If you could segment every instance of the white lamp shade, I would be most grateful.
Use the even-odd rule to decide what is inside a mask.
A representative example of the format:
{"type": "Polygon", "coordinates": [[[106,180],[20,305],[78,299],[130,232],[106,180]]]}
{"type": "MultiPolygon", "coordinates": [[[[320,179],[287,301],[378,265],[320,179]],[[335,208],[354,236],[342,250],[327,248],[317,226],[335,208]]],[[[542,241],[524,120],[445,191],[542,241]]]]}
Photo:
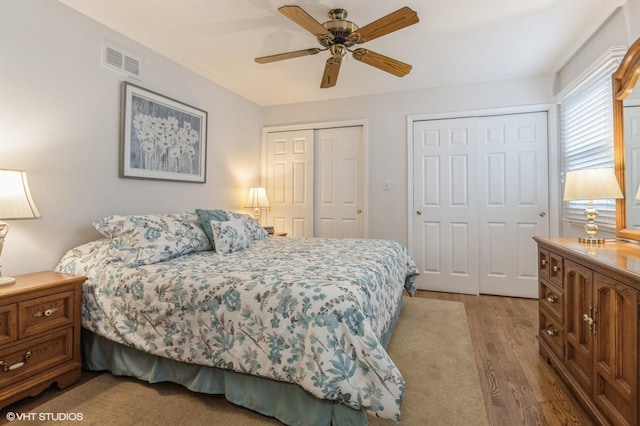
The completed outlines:
{"type": "Polygon", "coordinates": [[[609,199],[624,198],[615,175],[613,168],[595,168],[593,169],[582,169],[567,172],[564,195],[564,201],[577,200],[588,200],[609,199]]]}
{"type": "Polygon", "coordinates": [[[22,219],[39,218],[40,214],[31,196],[28,184],[26,172],[23,170],[0,169],[0,219],[10,220],[11,219],[22,219]]]}
{"type": "Polygon", "coordinates": [[[253,187],[249,189],[249,194],[246,200],[244,207],[247,208],[266,208],[270,207],[265,188],[259,187],[253,187]]]}

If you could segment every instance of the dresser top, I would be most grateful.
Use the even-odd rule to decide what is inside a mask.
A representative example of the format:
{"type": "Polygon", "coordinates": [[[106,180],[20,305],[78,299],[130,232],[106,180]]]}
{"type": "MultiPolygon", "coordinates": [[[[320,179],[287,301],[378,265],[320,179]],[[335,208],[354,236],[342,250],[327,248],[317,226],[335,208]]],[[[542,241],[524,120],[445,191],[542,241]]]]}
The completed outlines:
{"type": "Polygon", "coordinates": [[[600,264],[636,280],[640,280],[640,245],[624,241],[609,240],[603,244],[590,244],[580,243],[577,238],[567,238],[555,237],[551,238],[541,237],[533,237],[539,244],[566,256],[574,255],[592,262],[600,264]]]}

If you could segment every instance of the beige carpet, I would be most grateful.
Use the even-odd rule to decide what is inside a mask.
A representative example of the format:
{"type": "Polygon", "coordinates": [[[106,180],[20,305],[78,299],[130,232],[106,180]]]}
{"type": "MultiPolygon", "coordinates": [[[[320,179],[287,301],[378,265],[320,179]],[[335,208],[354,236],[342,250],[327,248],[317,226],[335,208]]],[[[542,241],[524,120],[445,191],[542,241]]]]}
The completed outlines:
{"type": "MultiPolygon", "coordinates": [[[[416,298],[405,298],[405,304],[389,348],[390,355],[401,371],[407,383],[402,412],[402,425],[488,425],[487,417],[463,303],[416,298]]],[[[82,421],[20,422],[29,424],[138,425],[247,425],[281,424],[276,421],[228,403],[223,397],[193,393],[177,385],[166,383],[150,385],[136,380],[103,374],[82,385],[70,390],[34,409],[32,413],[64,413],[70,415],[76,413],[82,416],[82,421]]],[[[388,425],[393,423],[370,417],[371,425],[388,425]]]]}

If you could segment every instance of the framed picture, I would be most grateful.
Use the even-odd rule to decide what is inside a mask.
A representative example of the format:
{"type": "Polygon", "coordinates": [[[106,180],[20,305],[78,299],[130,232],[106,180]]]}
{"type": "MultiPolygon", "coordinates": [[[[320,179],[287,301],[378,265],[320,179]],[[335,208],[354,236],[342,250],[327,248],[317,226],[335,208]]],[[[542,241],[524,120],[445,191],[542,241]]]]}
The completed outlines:
{"type": "Polygon", "coordinates": [[[206,156],[207,112],[124,81],[123,85],[122,106],[120,156],[120,177],[126,178],[149,179],[205,183],[206,179],[206,156]]]}

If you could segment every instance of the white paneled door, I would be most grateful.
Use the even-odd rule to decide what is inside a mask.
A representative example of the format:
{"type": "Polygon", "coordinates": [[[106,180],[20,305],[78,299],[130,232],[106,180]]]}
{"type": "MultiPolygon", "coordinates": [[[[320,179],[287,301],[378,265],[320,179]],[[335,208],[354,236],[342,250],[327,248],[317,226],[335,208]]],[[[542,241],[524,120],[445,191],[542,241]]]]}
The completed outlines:
{"type": "Polygon", "coordinates": [[[366,238],[366,171],[364,141],[364,130],[362,126],[291,130],[267,133],[266,166],[266,189],[271,206],[266,215],[268,225],[274,226],[276,232],[283,232],[296,237],[359,238],[366,238]]]}
{"type": "Polygon", "coordinates": [[[478,184],[479,207],[478,211],[479,227],[480,276],[479,287],[480,293],[487,294],[534,298],[538,297],[537,270],[537,248],[533,236],[549,236],[548,201],[547,112],[532,113],[478,118],[478,184]]]}
{"type": "Polygon", "coordinates": [[[298,237],[312,237],[314,228],[313,220],[314,210],[314,130],[299,130],[295,131],[269,133],[267,140],[267,163],[266,188],[271,207],[267,214],[267,221],[268,225],[274,226],[276,232],[298,237]]]}
{"type": "Polygon", "coordinates": [[[490,294],[537,298],[537,254],[533,235],[548,235],[549,229],[548,215],[547,120],[546,112],[494,116],[421,121],[413,122],[413,158],[414,188],[413,255],[422,273],[416,282],[419,288],[431,290],[472,294],[490,294]]]}
{"type": "Polygon", "coordinates": [[[364,183],[365,177],[363,165],[364,160],[363,149],[362,127],[352,127],[330,128],[316,130],[315,217],[315,236],[330,238],[364,238],[364,183]]]}
{"type": "Polygon", "coordinates": [[[477,177],[477,163],[475,159],[476,141],[476,119],[471,118],[444,120],[414,122],[414,249],[413,258],[421,272],[416,281],[418,288],[439,291],[473,294],[478,294],[478,242],[477,199],[476,192],[473,188],[477,177]]]}

